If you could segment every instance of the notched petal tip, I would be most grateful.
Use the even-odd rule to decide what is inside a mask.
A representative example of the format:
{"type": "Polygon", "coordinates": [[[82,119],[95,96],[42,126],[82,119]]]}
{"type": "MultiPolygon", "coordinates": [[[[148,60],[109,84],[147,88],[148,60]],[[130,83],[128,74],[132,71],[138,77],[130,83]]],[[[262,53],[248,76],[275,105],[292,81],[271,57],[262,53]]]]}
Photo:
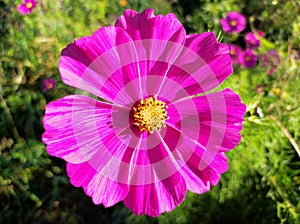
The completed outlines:
{"type": "Polygon", "coordinates": [[[139,185],[131,185],[128,194],[124,200],[124,204],[133,211],[136,215],[147,215],[152,217],[156,217],[165,212],[169,212],[173,210],[182,203],[186,195],[187,188],[186,183],[182,175],[178,172],[168,178],[155,183],[150,184],[141,186],[139,185]]]}

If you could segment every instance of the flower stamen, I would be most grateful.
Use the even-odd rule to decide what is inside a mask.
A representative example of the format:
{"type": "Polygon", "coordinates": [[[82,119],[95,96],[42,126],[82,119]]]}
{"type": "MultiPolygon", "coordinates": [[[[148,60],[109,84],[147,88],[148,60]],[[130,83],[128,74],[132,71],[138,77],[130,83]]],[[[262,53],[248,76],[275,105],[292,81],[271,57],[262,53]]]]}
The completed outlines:
{"type": "Polygon", "coordinates": [[[236,20],[232,20],[229,22],[230,26],[236,26],[237,25],[237,21],[236,20]]]}
{"type": "Polygon", "coordinates": [[[134,107],[133,108],[133,114],[135,122],[134,123],[140,130],[141,131],[147,131],[152,134],[155,130],[160,131],[162,127],[165,127],[165,122],[168,118],[166,108],[167,108],[166,103],[160,100],[157,100],[157,96],[153,96],[155,97],[149,97],[145,99],[141,99],[138,105],[134,107]]]}
{"type": "Polygon", "coordinates": [[[247,55],[245,58],[245,62],[246,60],[247,62],[251,60],[251,56],[247,55]]]}
{"type": "Polygon", "coordinates": [[[33,6],[34,5],[30,2],[26,3],[26,6],[25,7],[29,9],[31,9],[33,6]]]}

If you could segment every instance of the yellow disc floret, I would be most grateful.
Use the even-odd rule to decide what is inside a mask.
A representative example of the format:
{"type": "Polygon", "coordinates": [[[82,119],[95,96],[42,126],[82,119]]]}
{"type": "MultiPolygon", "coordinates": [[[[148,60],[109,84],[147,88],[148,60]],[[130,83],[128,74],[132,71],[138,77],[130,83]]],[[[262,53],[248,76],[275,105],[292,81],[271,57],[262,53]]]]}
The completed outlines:
{"type": "Polygon", "coordinates": [[[237,25],[237,21],[235,20],[231,20],[229,24],[231,25],[229,26],[236,26],[237,25]]]}
{"type": "Polygon", "coordinates": [[[133,107],[134,123],[135,125],[139,127],[140,131],[147,131],[152,134],[155,130],[160,131],[162,127],[165,127],[165,122],[168,118],[166,108],[167,108],[166,103],[160,100],[159,99],[158,101],[156,96],[152,97],[149,97],[145,99],[140,100],[139,104],[137,106],[133,107]]]}
{"type": "Polygon", "coordinates": [[[26,4],[26,8],[31,9],[33,6],[34,5],[30,2],[29,2],[27,3],[26,4]]]}

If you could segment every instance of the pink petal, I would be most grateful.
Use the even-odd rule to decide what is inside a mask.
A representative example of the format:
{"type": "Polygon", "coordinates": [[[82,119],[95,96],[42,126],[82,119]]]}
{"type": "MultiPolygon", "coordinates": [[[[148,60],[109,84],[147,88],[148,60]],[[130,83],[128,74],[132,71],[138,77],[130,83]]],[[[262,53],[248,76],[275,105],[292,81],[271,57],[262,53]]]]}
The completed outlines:
{"type": "MultiPolygon", "coordinates": [[[[171,154],[169,155],[169,159],[176,165],[173,165],[181,174],[184,178],[188,189],[196,193],[203,193],[209,190],[211,185],[213,185],[220,180],[219,179],[221,172],[224,171],[224,167],[220,168],[214,164],[219,153],[209,152],[209,150],[203,146],[198,142],[188,137],[181,131],[168,126],[174,137],[168,138],[170,139],[165,139],[166,148],[173,149],[171,154]]],[[[163,174],[167,172],[159,169],[159,173],[163,174]]],[[[226,165],[225,170],[228,165],[223,163],[222,166],[226,165]]],[[[169,164],[169,167],[164,169],[173,168],[169,164]]]]}
{"type": "Polygon", "coordinates": [[[116,181],[111,180],[105,177],[98,173],[98,174],[94,176],[94,177],[86,188],[85,187],[85,192],[93,198],[93,202],[96,204],[102,204],[106,207],[109,207],[121,201],[125,198],[128,193],[129,189],[129,185],[123,184],[116,181]]]}
{"type": "MultiPolygon", "coordinates": [[[[140,138],[140,143],[137,148],[129,148],[126,150],[127,152],[123,158],[123,161],[129,163],[133,156],[137,157],[136,158],[136,162],[135,165],[138,166],[140,165],[143,166],[154,164],[167,158],[169,155],[166,150],[164,146],[161,142],[160,136],[156,134],[158,133],[154,133],[144,138],[140,138]]],[[[173,133],[168,131],[170,130],[166,128],[166,129],[161,132],[165,132],[163,139],[164,138],[170,138],[173,133]]],[[[153,168],[152,167],[148,169],[150,170],[153,168]]],[[[147,171],[147,172],[151,172],[152,171],[147,171]]]]}
{"type": "MultiPolygon", "coordinates": [[[[175,173],[179,172],[183,176],[189,190],[193,192],[201,194],[209,190],[211,186],[216,185],[220,179],[220,175],[227,170],[228,166],[226,156],[222,153],[214,152],[210,152],[208,148],[206,148],[196,141],[188,137],[182,132],[167,125],[167,127],[172,135],[166,136],[162,141],[165,148],[168,152],[169,156],[160,161],[155,161],[154,168],[159,179],[163,180],[172,176],[170,172],[175,173]],[[165,162],[165,167],[157,165],[162,161],[168,161],[168,163],[165,162]]],[[[147,173],[148,176],[152,176],[152,179],[155,180],[153,175],[147,173]]]]}
{"type": "MultiPolygon", "coordinates": [[[[218,153],[215,158],[213,162],[210,164],[210,168],[214,169],[216,171],[221,174],[227,171],[229,167],[228,163],[228,159],[225,154],[224,152],[220,152],[222,153],[218,153]]],[[[213,186],[217,184],[216,183],[212,183],[213,186]]],[[[206,172],[206,168],[205,170],[202,171],[206,172]]]]}
{"type": "Polygon", "coordinates": [[[85,162],[81,164],[75,164],[67,163],[67,172],[71,182],[74,186],[79,187],[83,187],[86,194],[92,197],[95,204],[102,204],[106,207],[112,206],[125,198],[129,190],[129,186],[125,184],[122,184],[104,177],[101,174],[97,173],[95,169],[91,166],[89,162],[85,162]]]}
{"type": "Polygon", "coordinates": [[[219,44],[214,34],[209,32],[201,34],[188,35],[186,39],[185,47],[168,72],[167,76],[159,94],[161,97],[165,97],[170,101],[172,101],[192,95],[209,91],[218,86],[232,73],[232,65],[229,53],[229,47],[225,44],[219,44]]]}
{"type": "Polygon", "coordinates": [[[227,151],[235,147],[241,139],[240,131],[242,127],[243,118],[246,108],[244,104],[242,104],[239,96],[229,89],[222,90],[224,91],[209,94],[189,99],[182,100],[169,105],[168,112],[169,120],[167,120],[167,124],[172,126],[182,131],[183,134],[196,141],[205,147],[212,153],[216,153],[220,151],[227,151]]]}
{"type": "Polygon", "coordinates": [[[220,22],[224,31],[228,33],[232,33],[232,28],[229,24],[227,19],[225,18],[224,18],[220,20],[220,22]]]}
{"type": "Polygon", "coordinates": [[[227,171],[228,165],[227,158],[224,153],[217,153],[207,167],[203,169],[200,168],[203,162],[203,158],[199,157],[199,147],[194,152],[190,158],[186,163],[186,164],[182,169],[185,175],[184,175],[187,185],[188,190],[194,193],[201,194],[206,192],[210,190],[210,186],[215,186],[219,182],[221,174],[227,171]]]}
{"type": "MultiPolygon", "coordinates": [[[[124,200],[124,204],[129,208],[135,213],[139,215],[145,214],[154,217],[158,217],[161,213],[171,211],[183,201],[185,197],[186,193],[186,186],[185,182],[183,178],[179,172],[175,173],[175,174],[164,180],[157,178],[157,182],[147,185],[131,185],[130,189],[128,194],[124,200]]],[[[155,171],[151,174],[156,177],[155,171]]]]}
{"type": "MultiPolygon", "coordinates": [[[[113,139],[120,130],[128,128],[128,120],[123,118],[124,122],[119,122],[119,116],[123,116],[125,114],[129,114],[128,110],[113,106],[109,104],[97,101],[89,97],[76,95],[71,95],[50,103],[47,105],[43,122],[44,124],[45,132],[43,135],[43,142],[47,144],[47,150],[50,155],[58,157],[72,163],[81,163],[89,160],[99,151],[109,151],[105,148],[105,144],[113,139]]],[[[126,144],[124,139],[124,142],[118,141],[115,142],[116,146],[126,144]]]]}
{"type": "MultiPolygon", "coordinates": [[[[120,27],[127,31],[127,33],[130,33],[131,30],[132,35],[130,36],[138,36],[139,32],[140,32],[138,28],[142,28],[141,29],[146,31],[143,32],[147,32],[145,25],[149,19],[155,17],[153,9],[147,9],[143,11],[143,12],[139,14],[139,13],[135,11],[130,9],[126,9],[120,17],[116,20],[115,25],[116,27],[120,27]],[[135,29],[133,28],[136,27],[135,29]]],[[[140,39],[142,38],[138,38],[136,39],[140,39]]]]}
{"type": "MultiPolygon", "coordinates": [[[[221,173],[225,172],[228,168],[227,159],[222,153],[210,154],[211,158],[209,160],[205,157],[206,149],[202,146],[175,129],[167,127],[169,134],[160,140],[163,143],[154,149],[158,152],[167,151],[167,156],[163,154],[157,158],[152,158],[152,167],[151,172],[145,172],[145,166],[135,165],[132,180],[141,180],[146,179],[153,182],[147,183],[139,181],[144,184],[131,183],[130,191],[124,200],[125,205],[131,209],[135,213],[139,215],[146,214],[155,217],[166,211],[170,211],[176,207],[184,198],[186,190],[186,183],[188,189],[197,193],[202,193],[208,191],[212,185],[215,185],[219,180],[221,173]],[[202,164],[207,164],[203,169],[202,164]],[[164,165],[161,164],[163,160],[164,165]],[[172,169],[172,175],[170,171],[172,169]]],[[[139,155],[144,150],[137,150],[139,155]]],[[[161,132],[157,133],[159,137],[161,132]]],[[[140,156],[137,160],[142,159],[140,156]]]]}
{"type": "Polygon", "coordinates": [[[32,9],[28,9],[24,4],[20,4],[17,8],[17,11],[21,13],[22,15],[26,15],[31,13],[32,11],[32,9]]]}
{"type": "Polygon", "coordinates": [[[185,41],[186,33],[183,26],[174,14],[168,14],[164,16],[160,15],[156,16],[154,14],[153,9],[147,9],[139,14],[131,10],[126,10],[122,16],[116,21],[115,26],[124,28],[135,42],[134,43],[136,47],[139,60],[140,75],[144,76],[140,82],[141,88],[143,92],[142,96],[156,95],[159,91],[165,75],[173,62],[174,62],[180,53],[184,45],[185,41]]]}
{"type": "Polygon", "coordinates": [[[59,67],[60,72],[63,82],[74,87],[84,90],[92,94],[112,102],[118,103],[123,105],[138,98],[139,86],[133,85],[125,87],[127,83],[138,78],[139,77],[136,50],[131,38],[128,35],[123,29],[115,27],[103,27],[97,31],[91,36],[84,37],[75,41],[73,44],[69,44],[62,52],[59,67]],[[111,78],[113,75],[114,79],[111,78]]]}
{"type": "MultiPolygon", "coordinates": [[[[131,145],[124,152],[121,162],[115,160],[114,164],[120,164],[121,168],[124,172],[128,171],[129,181],[131,185],[147,185],[157,181],[157,177],[161,180],[166,179],[175,174],[180,168],[177,162],[173,159],[172,153],[175,149],[176,145],[173,144],[178,141],[174,140],[177,136],[180,137],[178,132],[174,132],[172,128],[165,128],[159,132],[160,133],[156,132],[150,135],[142,135],[137,145],[133,146],[134,141],[133,141],[127,145],[131,145]],[[152,175],[153,171],[155,171],[156,175],[152,175]]],[[[119,182],[126,183],[125,179],[121,180],[119,177],[119,182]]]]}
{"type": "Polygon", "coordinates": [[[153,39],[166,40],[181,44],[184,43],[185,38],[186,34],[184,28],[180,22],[174,14],[168,14],[164,16],[160,15],[155,16],[153,9],[147,9],[139,14],[132,10],[127,10],[116,20],[115,25],[117,27],[121,27],[131,36],[133,40],[148,39],[153,39]]]}
{"type": "Polygon", "coordinates": [[[87,162],[85,162],[83,163],[77,164],[67,163],[67,168],[66,166],[67,173],[70,178],[70,182],[76,187],[86,187],[97,173],[95,169],[87,162]]]}

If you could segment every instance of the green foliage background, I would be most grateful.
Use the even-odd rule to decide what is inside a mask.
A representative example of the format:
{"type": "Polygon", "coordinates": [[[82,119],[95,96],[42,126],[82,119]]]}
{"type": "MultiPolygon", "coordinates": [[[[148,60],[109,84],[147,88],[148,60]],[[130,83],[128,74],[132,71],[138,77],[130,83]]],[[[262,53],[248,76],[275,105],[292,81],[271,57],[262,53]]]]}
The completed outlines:
{"type": "Polygon", "coordinates": [[[121,6],[119,1],[91,0],[40,0],[37,7],[32,14],[24,16],[17,12],[16,8],[21,1],[0,0],[0,164],[0,223],[176,223],[180,224],[201,223],[300,223],[300,162],[298,153],[300,137],[300,74],[300,61],[299,57],[300,43],[300,3],[296,0],[257,1],[179,0],[167,1],[163,0],[141,1],[136,0],[128,1],[126,6],[121,6]],[[221,86],[231,88],[240,94],[243,101],[248,106],[242,133],[243,138],[238,147],[228,153],[230,168],[221,178],[220,183],[209,192],[202,195],[188,193],[185,201],[173,211],[162,215],[155,219],[145,216],[136,216],[121,203],[111,208],[94,205],[81,189],[71,186],[65,172],[65,163],[61,160],[49,156],[40,140],[43,132],[42,121],[45,105],[49,102],[76,91],[63,84],[60,79],[57,68],[61,50],[75,39],[90,34],[101,26],[112,24],[125,8],[130,8],[140,11],[150,7],[154,8],[157,14],[175,13],[186,28],[189,33],[209,31],[213,31],[225,42],[243,45],[242,36],[231,36],[223,33],[219,21],[230,11],[239,11],[247,17],[247,31],[262,30],[265,35],[258,50],[259,55],[273,48],[280,54],[281,61],[275,74],[269,76],[260,63],[251,69],[235,67],[234,74],[221,86]],[[56,90],[42,92],[42,81],[50,76],[58,81],[56,90]]]}

